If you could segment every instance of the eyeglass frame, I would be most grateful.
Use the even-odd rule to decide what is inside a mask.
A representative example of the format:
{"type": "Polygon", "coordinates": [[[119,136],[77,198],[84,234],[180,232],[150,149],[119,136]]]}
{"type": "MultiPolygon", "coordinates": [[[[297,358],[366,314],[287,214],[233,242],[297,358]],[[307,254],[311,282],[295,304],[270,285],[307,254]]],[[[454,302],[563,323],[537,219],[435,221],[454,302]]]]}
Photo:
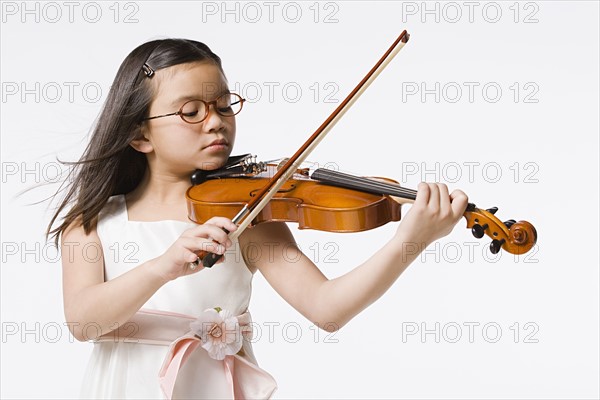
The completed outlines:
{"type": "Polygon", "coordinates": [[[144,118],[142,121],[150,120],[170,116],[179,115],[181,119],[185,122],[189,124],[197,124],[205,121],[208,116],[210,112],[210,106],[213,105],[214,110],[220,115],[226,117],[231,117],[236,115],[240,113],[243,108],[243,105],[246,100],[239,95],[235,93],[226,93],[209,102],[199,99],[192,99],[185,101],[177,112],[167,114],[144,118]],[[183,109],[188,102],[199,101],[205,104],[205,113],[204,117],[200,120],[196,122],[190,122],[186,120],[183,116],[183,109]],[[240,108],[236,113],[229,115],[225,115],[220,112],[216,106],[218,100],[222,97],[229,95],[234,95],[239,98],[240,108]]]}

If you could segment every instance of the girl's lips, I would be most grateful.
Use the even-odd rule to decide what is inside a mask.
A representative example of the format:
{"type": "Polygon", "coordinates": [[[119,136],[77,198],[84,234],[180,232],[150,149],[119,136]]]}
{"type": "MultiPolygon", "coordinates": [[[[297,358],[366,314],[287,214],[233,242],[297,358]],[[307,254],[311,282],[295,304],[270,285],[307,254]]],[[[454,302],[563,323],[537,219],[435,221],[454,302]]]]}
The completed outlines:
{"type": "Polygon", "coordinates": [[[226,140],[220,139],[214,141],[204,148],[204,149],[213,150],[224,150],[228,148],[228,144],[226,140]]]}
{"type": "Polygon", "coordinates": [[[213,145],[205,148],[205,150],[212,151],[224,151],[228,149],[228,146],[226,145],[213,145]]]}

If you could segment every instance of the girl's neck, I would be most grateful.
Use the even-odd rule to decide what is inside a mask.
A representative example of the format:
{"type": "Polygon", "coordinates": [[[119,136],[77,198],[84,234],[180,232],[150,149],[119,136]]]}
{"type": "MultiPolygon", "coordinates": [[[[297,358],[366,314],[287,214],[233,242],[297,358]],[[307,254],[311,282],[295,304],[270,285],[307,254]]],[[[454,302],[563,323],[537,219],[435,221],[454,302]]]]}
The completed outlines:
{"type": "Polygon", "coordinates": [[[131,192],[126,195],[127,206],[130,220],[160,220],[164,219],[183,220],[187,220],[187,207],[185,199],[185,194],[190,185],[189,178],[177,177],[173,175],[152,173],[148,168],[139,185],[131,192]]]}

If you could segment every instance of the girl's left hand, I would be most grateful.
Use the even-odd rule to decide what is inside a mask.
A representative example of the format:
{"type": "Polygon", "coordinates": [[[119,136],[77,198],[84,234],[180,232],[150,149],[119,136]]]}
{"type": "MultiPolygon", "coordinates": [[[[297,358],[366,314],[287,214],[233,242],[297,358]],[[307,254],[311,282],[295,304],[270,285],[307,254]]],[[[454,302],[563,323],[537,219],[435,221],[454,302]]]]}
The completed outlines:
{"type": "Polygon", "coordinates": [[[403,218],[396,234],[403,242],[415,243],[421,246],[425,247],[434,241],[449,234],[453,228],[463,215],[467,206],[468,198],[464,192],[456,190],[449,194],[447,185],[439,183],[420,183],[415,201],[408,212],[403,218]]]}

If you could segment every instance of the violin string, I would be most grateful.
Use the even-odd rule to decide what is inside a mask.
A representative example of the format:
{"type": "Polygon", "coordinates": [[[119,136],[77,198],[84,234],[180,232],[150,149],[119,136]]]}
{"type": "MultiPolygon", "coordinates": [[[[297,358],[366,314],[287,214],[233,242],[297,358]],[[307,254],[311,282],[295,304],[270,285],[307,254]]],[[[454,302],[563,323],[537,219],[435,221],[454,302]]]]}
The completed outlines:
{"type": "Polygon", "coordinates": [[[404,198],[415,199],[416,197],[416,191],[411,189],[404,188],[397,184],[378,181],[368,178],[355,176],[337,171],[322,169],[317,169],[311,176],[313,179],[345,187],[379,194],[392,195],[404,198]]]}
{"type": "Polygon", "coordinates": [[[375,181],[371,179],[351,175],[339,172],[337,171],[325,170],[320,172],[323,172],[326,178],[330,178],[332,182],[336,182],[347,187],[377,192],[377,194],[396,194],[401,196],[410,195],[410,191],[400,187],[397,185],[393,185],[383,182],[375,181]]]}
{"type": "Polygon", "coordinates": [[[340,180],[346,183],[352,181],[362,184],[365,188],[373,190],[379,192],[380,194],[397,195],[403,197],[413,194],[409,189],[402,188],[398,185],[393,185],[389,183],[377,181],[367,178],[362,177],[344,176],[339,176],[340,180]]]}

